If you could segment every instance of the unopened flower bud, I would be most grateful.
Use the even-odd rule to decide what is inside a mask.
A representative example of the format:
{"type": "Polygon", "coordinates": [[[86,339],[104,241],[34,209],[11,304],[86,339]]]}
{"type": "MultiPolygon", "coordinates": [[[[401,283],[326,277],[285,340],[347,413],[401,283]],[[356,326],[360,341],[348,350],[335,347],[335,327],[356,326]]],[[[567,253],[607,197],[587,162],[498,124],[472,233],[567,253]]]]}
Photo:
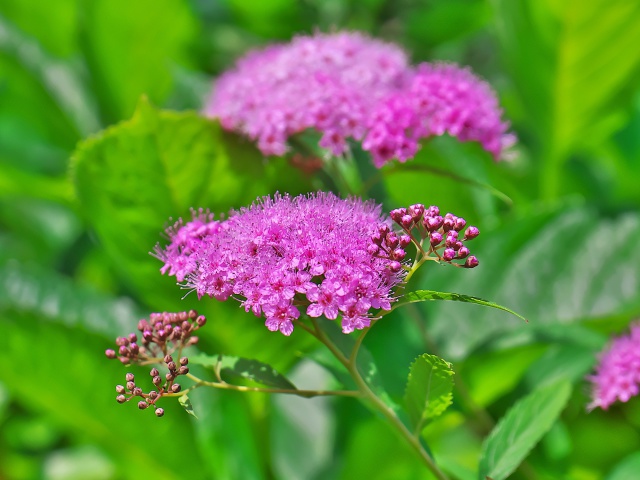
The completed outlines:
{"type": "Polygon", "coordinates": [[[467,268],[473,268],[477,267],[479,263],[478,259],[474,256],[469,256],[466,260],[464,266],[467,268]]]}
{"type": "Polygon", "coordinates": [[[141,396],[142,394],[143,393],[141,388],[139,387],[135,387],[132,391],[132,395],[135,396],[141,396]]]}
{"type": "Polygon", "coordinates": [[[380,245],[382,242],[383,241],[383,237],[381,233],[379,232],[375,232],[371,237],[372,242],[377,245],[380,245]]]}
{"type": "Polygon", "coordinates": [[[446,248],[443,253],[442,256],[442,258],[446,261],[451,261],[455,256],[455,250],[454,250],[451,248],[446,248]]]}
{"type": "Polygon", "coordinates": [[[196,318],[196,322],[199,327],[201,327],[205,325],[206,324],[206,320],[205,316],[201,315],[196,318]]]}
{"type": "Polygon", "coordinates": [[[399,245],[399,240],[395,232],[391,232],[386,235],[385,241],[386,245],[390,248],[395,248],[399,245]]]}
{"type": "Polygon", "coordinates": [[[130,345],[130,349],[132,354],[137,355],[139,352],[139,346],[135,343],[131,343],[130,345]]]}
{"type": "Polygon", "coordinates": [[[133,373],[127,373],[125,377],[126,381],[131,382],[135,380],[135,378],[133,373]]]}
{"type": "Polygon", "coordinates": [[[434,217],[439,215],[440,213],[439,207],[437,206],[430,206],[427,210],[427,215],[434,217]]]}
{"type": "Polygon", "coordinates": [[[130,333],[128,336],[128,341],[132,343],[137,342],[137,335],[134,333],[130,333]]]}
{"type": "Polygon", "coordinates": [[[174,380],[175,376],[173,373],[170,372],[165,375],[166,380],[170,382],[174,380]]]}
{"type": "Polygon", "coordinates": [[[412,216],[410,215],[406,215],[401,218],[400,224],[404,227],[404,228],[409,229],[413,226],[414,221],[412,216]]]}
{"type": "Polygon", "coordinates": [[[174,384],[173,384],[170,389],[171,389],[172,393],[176,393],[180,392],[181,388],[180,384],[176,384],[178,383],[174,384]]]}
{"type": "Polygon", "coordinates": [[[126,402],[127,400],[125,396],[123,395],[119,395],[116,397],[116,401],[121,404],[126,402]]]}
{"type": "Polygon", "coordinates": [[[116,352],[112,349],[106,349],[105,352],[106,357],[110,359],[115,359],[116,357],[116,352]]]}
{"type": "Polygon", "coordinates": [[[186,357],[181,357],[179,360],[180,365],[184,366],[188,364],[188,357],[184,356],[186,357]]]}
{"type": "Polygon", "coordinates": [[[158,369],[154,367],[150,371],[150,376],[154,377],[159,375],[159,373],[158,369]]]}
{"type": "Polygon", "coordinates": [[[127,338],[123,337],[117,337],[116,341],[116,345],[119,346],[124,346],[128,345],[129,342],[127,338]]]}
{"type": "Polygon", "coordinates": [[[130,359],[127,357],[122,356],[118,358],[120,362],[124,365],[128,365],[130,363],[130,359]]]}
{"type": "Polygon", "coordinates": [[[438,232],[432,232],[430,235],[430,244],[434,247],[438,245],[442,242],[442,235],[438,232]]]}
{"type": "Polygon", "coordinates": [[[134,382],[130,381],[129,380],[126,384],[126,386],[127,390],[132,391],[135,387],[136,386],[134,382]]]}
{"type": "Polygon", "coordinates": [[[152,340],[153,336],[151,331],[149,330],[144,330],[143,333],[143,339],[148,342],[149,342],[152,340]]]}
{"type": "Polygon", "coordinates": [[[172,372],[175,372],[177,367],[175,363],[176,362],[170,362],[167,364],[167,368],[172,372]]]}
{"type": "Polygon", "coordinates": [[[129,352],[128,348],[125,346],[120,346],[118,351],[119,355],[124,356],[128,356],[129,352]]]}
{"type": "Polygon", "coordinates": [[[455,231],[449,231],[446,238],[445,245],[448,247],[453,247],[457,240],[458,233],[454,230],[455,231]]]}
{"type": "Polygon", "coordinates": [[[149,392],[149,399],[151,399],[153,401],[157,399],[159,395],[155,390],[153,390],[149,392]]]}
{"type": "Polygon", "coordinates": [[[403,249],[399,248],[392,252],[393,256],[394,259],[397,260],[401,261],[405,258],[406,254],[406,253],[403,249]]]}
{"type": "Polygon", "coordinates": [[[116,393],[120,394],[124,394],[125,392],[126,391],[124,386],[122,385],[117,385],[116,388],[116,393]]]}
{"type": "Polygon", "coordinates": [[[404,247],[403,248],[407,246],[411,243],[411,237],[408,235],[404,234],[399,237],[399,243],[400,247],[404,247]]]}
{"type": "Polygon", "coordinates": [[[397,261],[393,261],[389,263],[389,267],[392,272],[396,273],[400,271],[402,267],[401,263],[397,261]]]}
{"type": "Polygon", "coordinates": [[[466,258],[469,254],[470,253],[468,248],[464,246],[462,246],[458,251],[456,257],[457,258],[461,259],[466,258]]]}
{"type": "Polygon", "coordinates": [[[171,355],[166,355],[164,358],[164,363],[169,364],[167,363],[173,362],[173,359],[171,355]]]}
{"type": "Polygon", "coordinates": [[[186,345],[187,346],[194,345],[198,343],[199,339],[199,337],[195,336],[191,336],[193,337],[190,337],[186,345]]]}
{"type": "Polygon", "coordinates": [[[164,409],[162,408],[157,408],[155,411],[155,415],[158,417],[162,417],[164,414],[164,409]]]}
{"type": "Polygon", "coordinates": [[[395,222],[399,223],[404,215],[406,215],[406,209],[402,208],[398,208],[400,209],[395,209],[390,212],[390,216],[395,222]]]}
{"type": "Polygon", "coordinates": [[[443,224],[444,220],[443,217],[439,216],[430,217],[426,217],[423,221],[424,224],[426,229],[432,232],[439,229],[443,224]]]}
{"type": "Polygon", "coordinates": [[[160,386],[162,382],[162,378],[158,375],[157,375],[153,377],[152,382],[156,387],[160,386]]]}
{"type": "Polygon", "coordinates": [[[425,208],[424,205],[420,204],[414,204],[409,207],[409,213],[413,218],[415,221],[419,220],[422,216],[424,212],[425,208]]]}
{"type": "Polygon", "coordinates": [[[448,232],[452,230],[454,228],[455,224],[455,223],[454,219],[450,218],[445,218],[443,222],[442,227],[444,232],[448,232]]]}
{"type": "Polygon", "coordinates": [[[144,401],[139,401],[138,404],[138,408],[142,410],[146,409],[149,405],[144,401]]]}
{"type": "Polygon", "coordinates": [[[471,226],[466,229],[465,234],[463,240],[470,240],[476,238],[479,234],[480,233],[477,227],[473,226],[471,226]]]}
{"type": "Polygon", "coordinates": [[[178,371],[178,374],[181,375],[185,375],[189,372],[189,368],[185,366],[181,366],[178,371]]]}
{"type": "Polygon", "coordinates": [[[466,222],[464,218],[460,217],[458,217],[455,222],[454,224],[454,228],[456,231],[460,231],[463,230],[466,225],[466,222]]]}
{"type": "Polygon", "coordinates": [[[376,255],[379,251],[379,247],[375,243],[371,243],[367,248],[368,253],[371,255],[376,255]]]}

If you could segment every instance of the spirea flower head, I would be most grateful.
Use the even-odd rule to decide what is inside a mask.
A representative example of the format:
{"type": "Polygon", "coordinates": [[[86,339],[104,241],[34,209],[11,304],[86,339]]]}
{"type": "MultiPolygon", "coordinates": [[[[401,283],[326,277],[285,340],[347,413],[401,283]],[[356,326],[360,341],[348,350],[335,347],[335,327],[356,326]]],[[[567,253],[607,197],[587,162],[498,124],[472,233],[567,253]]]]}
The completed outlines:
{"type": "Polygon", "coordinates": [[[495,160],[499,160],[504,151],[515,142],[515,137],[507,132],[508,124],[501,120],[501,112],[495,94],[487,83],[479,79],[468,69],[451,64],[433,64],[423,63],[409,76],[405,86],[391,93],[377,107],[368,126],[368,132],[363,144],[363,149],[371,152],[375,165],[379,167],[394,158],[402,162],[413,157],[418,150],[420,139],[447,134],[456,137],[461,141],[478,141],[484,149],[492,154],[495,160]]]}
{"type": "Polygon", "coordinates": [[[223,301],[231,297],[238,299],[247,312],[266,317],[266,328],[288,335],[292,333],[295,322],[303,312],[312,317],[341,318],[342,331],[346,333],[369,326],[374,310],[389,310],[394,299],[392,290],[405,276],[402,266],[403,252],[395,246],[391,253],[386,246],[373,252],[372,235],[382,231],[390,232],[389,221],[381,217],[380,206],[353,198],[344,200],[326,192],[292,198],[288,196],[266,197],[247,208],[231,213],[228,219],[211,225],[211,219],[205,214],[196,215],[192,222],[178,224],[167,231],[171,242],[165,249],[157,248],[155,253],[164,263],[162,271],[177,276],[178,272],[186,278],[186,286],[195,290],[199,297],[206,295],[223,301]],[[197,248],[186,247],[185,238],[191,238],[195,229],[190,223],[206,226],[209,232],[197,237],[197,248]]]}
{"type": "Polygon", "coordinates": [[[256,141],[261,151],[268,155],[283,155],[287,150],[287,139],[295,134],[312,128],[322,134],[319,145],[337,157],[346,151],[348,139],[363,140],[363,148],[371,153],[378,168],[391,159],[403,161],[413,157],[418,149],[420,139],[447,133],[463,141],[477,141],[497,159],[502,157],[505,149],[515,141],[514,137],[506,133],[508,125],[501,120],[501,114],[495,94],[487,84],[476,77],[467,69],[445,64],[422,64],[414,68],[407,63],[406,56],[399,47],[378,41],[357,33],[342,33],[295,37],[290,44],[276,45],[248,54],[218,80],[212,96],[204,109],[205,113],[220,120],[225,128],[241,132],[256,141]]]}
{"type": "Polygon", "coordinates": [[[295,37],[290,44],[272,46],[260,51],[252,52],[237,62],[237,66],[223,75],[216,84],[212,97],[204,109],[206,114],[219,118],[224,127],[242,132],[255,140],[263,153],[269,155],[282,155],[287,149],[287,140],[291,135],[313,128],[322,134],[320,145],[338,156],[346,150],[346,138],[362,139],[367,119],[380,98],[398,86],[407,68],[406,56],[400,48],[356,33],[335,33],[295,37]]]}
{"type": "Polygon", "coordinates": [[[592,401],[587,408],[591,409],[599,407],[606,410],[609,406],[617,401],[626,402],[632,397],[637,395],[640,391],[640,322],[631,325],[629,334],[614,339],[611,343],[599,356],[599,361],[594,374],[588,378],[592,384],[592,401]]]}

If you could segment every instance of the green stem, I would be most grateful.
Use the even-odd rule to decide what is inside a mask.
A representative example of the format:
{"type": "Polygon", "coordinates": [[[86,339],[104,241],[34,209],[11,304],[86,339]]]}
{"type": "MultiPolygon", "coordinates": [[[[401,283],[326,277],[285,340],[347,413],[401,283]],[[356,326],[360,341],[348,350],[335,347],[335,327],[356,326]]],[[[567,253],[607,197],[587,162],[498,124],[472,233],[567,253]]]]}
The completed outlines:
{"type": "Polygon", "coordinates": [[[448,480],[448,477],[438,467],[421,444],[418,436],[413,435],[402,422],[393,410],[382,401],[370,388],[359,373],[356,362],[358,350],[369,328],[362,333],[356,342],[349,359],[344,355],[318,327],[317,322],[312,317],[311,321],[314,327],[314,331],[308,328],[304,328],[311,333],[331,351],[334,355],[345,367],[353,379],[362,395],[371,402],[375,408],[379,411],[410,445],[418,455],[427,468],[431,471],[438,480],[448,480]]]}
{"type": "Polygon", "coordinates": [[[244,392],[251,392],[287,394],[295,395],[307,398],[318,396],[348,396],[357,397],[362,395],[359,391],[351,390],[307,390],[291,389],[254,387],[230,384],[223,381],[218,382],[206,381],[201,379],[190,373],[185,376],[196,383],[190,388],[175,394],[169,394],[163,395],[168,397],[173,396],[182,396],[197,388],[204,386],[226,390],[230,390],[244,392]]]}

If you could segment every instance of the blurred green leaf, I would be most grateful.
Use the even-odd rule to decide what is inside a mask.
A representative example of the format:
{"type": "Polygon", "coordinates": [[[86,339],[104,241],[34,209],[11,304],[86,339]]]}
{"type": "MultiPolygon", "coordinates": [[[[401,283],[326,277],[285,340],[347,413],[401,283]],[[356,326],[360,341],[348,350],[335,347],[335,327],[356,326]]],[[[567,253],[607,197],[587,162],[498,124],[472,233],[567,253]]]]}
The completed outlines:
{"type": "Polygon", "coordinates": [[[622,460],[621,462],[616,465],[609,475],[607,475],[606,480],[635,480],[640,470],[640,452],[636,452],[622,460]]]}
{"type": "Polygon", "coordinates": [[[109,112],[111,118],[116,120],[128,117],[133,110],[141,94],[146,94],[155,102],[163,102],[173,88],[172,67],[174,63],[188,67],[193,65],[194,42],[197,37],[199,25],[187,2],[179,0],[139,0],[132,2],[125,0],[95,0],[83,3],[83,16],[82,47],[104,111],[109,112]]]}
{"type": "Polygon", "coordinates": [[[267,364],[256,360],[226,355],[215,355],[200,354],[190,357],[190,363],[201,365],[212,369],[217,372],[246,379],[275,388],[295,390],[297,388],[286,377],[267,364]]]}
{"type": "Polygon", "coordinates": [[[415,290],[417,291],[408,292],[402,295],[401,299],[393,306],[394,309],[409,303],[423,302],[428,301],[441,301],[443,300],[470,303],[495,308],[512,314],[526,321],[524,317],[513,311],[507,308],[492,302],[475,297],[449,292],[439,292],[431,290],[415,290]]]}
{"type": "Polygon", "coordinates": [[[414,432],[420,432],[426,423],[442,414],[452,402],[453,378],[454,373],[449,363],[434,355],[423,354],[411,365],[404,399],[414,432]]]}
{"type": "Polygon", "coordinates": [[[221,391],[203,387],[188,393],[196,407],[198,418],[190,418],[195,433],[196,447],[206,465],[208,474],[202,475],[207,478],[226,479],[232,480],[237,479],[255,480],[266,478],[265,469],[261,455],[266,455],[264,437],[260,435],[261,424],[257,415],[251,415],[247,395],[237,392],[221,391]]]}
{"type": "Polygon", "coordinates": [[[588,319],[621,314],[630,315],[640,313],[640,297],[635,287],[640,281],[640,273],[636,266],[640,264],[640,250],[627,248],[629,239],[640,235],[640,216],[634,213],[623,214],[613,218],[600,217],[589,209],[575,207],[551,211],[542,211],[510,222],[497,230],[483,233],[474,243],[472,251],[480,260],[480,266],[472,270],[432,268],[419,280],[418,287],[437,285],[442,289],[489,298],[499,303],[506,303],[529,319],[530,324],[509,321],[505,314],[497,313],[495,309],[475,309],[460,303],[445,306],[443,302],[430,302],[418,304],[429,318],[428,332],[440,349],[439,354],[449,360],[459,359],[489,340],[498,339],[508,332],[518,332],[531,336],[555,325],[577,323],[588,319]]]}
{"type": "Polygon", "coordinates": [[[508,477],[526,457],[529,452],[550,428],[566,405],[571,392],[571,386],[567,381],[561,381],[535,390],[515,404],[498,423],[492,432],[485,440],[479,466],[479,479],[483,480],[488,477],[494,480],[501,480],[508,477]]]}
{"type": "Polygon", "coordinates": [[[528,126],[537,133],[538,140],[543,147],[543,161],[547,164],[541,177],[543,193],[550,199],[562,193],[561,168],[575,149],[583,149],[605,139],[621,126],[628,112],[631,96],[640,83],[637,75],[640,70],[640,50],[634,47],[640,43],[640,4],[633,0],[622,0],[614,2],[595,0],[586,4],[577,0],[562,2],[530,0],[515,2],[507,0],[494,0],[496,24],[500,39],[500,44],[527,113],[528,126]]]}

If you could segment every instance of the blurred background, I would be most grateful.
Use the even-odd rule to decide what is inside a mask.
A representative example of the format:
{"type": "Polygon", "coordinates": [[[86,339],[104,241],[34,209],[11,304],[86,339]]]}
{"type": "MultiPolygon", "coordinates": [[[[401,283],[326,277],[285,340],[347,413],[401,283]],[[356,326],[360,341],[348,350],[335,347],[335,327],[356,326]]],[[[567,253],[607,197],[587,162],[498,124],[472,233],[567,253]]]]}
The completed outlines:
{"type": "MultiPolygon", "coordinates": [[[[131,139],[157,121],[169,136],[187,122],[199,122],[194,114],[160,114],[152,106],[107,135],[111,143],[97,154],[88,141],[74,154],[79,141],[132,117],[142,94],[156,107],[178,111],[199,110],[215,78],[247,50],[314,31],[361,30],[404,46],[413,62],[443,60],[468,65],[495,88],[519,141],[514,161],[496,164],[477,146],[442,138],[426,143],[413,163],[383,175],[386,208],[422,202],[461,214],[484,231],[475,251],[483,267],[460,275],[460,269],[434,269],[416,280],[421,287],[480,296],[510,306],[530,319],[526,326],[507,316],[470,305],[432,305],[392,316],[366,338],[390,395],[401,398],[410,360],[427,350],[452,362],[474,405],[496,418],[532,387],[564,376],[574,383],[574,394],[563,416],[531,455],[528,469],[513,478],[623,479],[631,467],[640,469],[640,401],[586,414],[590,391],[585,379],[610,334],[623,331],[640,311],[640,3],[633,0],[350,0],[128,0],[4,0],[0,1],[0,471],[0,479],[125,479],[143,474],[161,478],[429,478],[412,455],[380,419],[351,400],[304,400],[205,392],[193,402],[200,420],[193,420],[173,404],[162,419],[114,401],[114,385],[123,381],[125,369],[103,358],[116,336],[135,330],[135,321],[153,311],[200,308],[211,320],[201,342],[206,350],[258,358],[280,368],[305,387],[331,381],[323,370],[299,359],[313,348],[303,335],[273,336],[234,305],[195,301],[158,272],[159,262],[149,255],[169,217],[188,214],[188,208],[203,206],[219,212],[250,203],[256,196],[286,190],[295,193],[315,188],[314,180],[283,164],[266,165],[248,143],[226,141],[224,154],[212,147],[219,168],[201,194],[188,196],[179,204],[159,201],[169,196],[159,175],[147,175],[148,159],[131,139]],[[97,169],[70,170],[71,158],[105,158],[97,169]],[[119,197],[118,184],[136,194],[119,197]]],[[[438,459],[457,479],[474,478],[482,430],[462,414],[469,405],[458,404],[425,433],[438,459]]],[[[180,189],[201,181],[185,166],[180,189]]]]}

